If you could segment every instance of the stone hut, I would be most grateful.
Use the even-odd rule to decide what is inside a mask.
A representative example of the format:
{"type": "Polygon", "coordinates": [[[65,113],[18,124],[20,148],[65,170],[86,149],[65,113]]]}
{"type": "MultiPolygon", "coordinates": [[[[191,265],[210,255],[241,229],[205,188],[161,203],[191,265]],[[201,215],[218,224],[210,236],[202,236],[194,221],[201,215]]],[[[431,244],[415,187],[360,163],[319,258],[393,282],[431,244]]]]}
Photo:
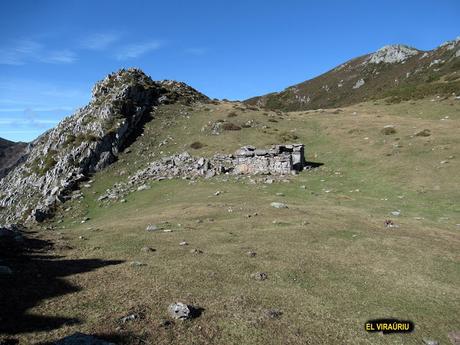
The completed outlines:
{"type": "Polygon", "coordinates": [[[234,155],[234,168],[233,172],[237,174],[289,174],[301,171],[305,167],[304,144],[289,144],[287,145],[275,145],[268,149],[257,149],[252,146],[245,146],[236,151],[234,155]]]}

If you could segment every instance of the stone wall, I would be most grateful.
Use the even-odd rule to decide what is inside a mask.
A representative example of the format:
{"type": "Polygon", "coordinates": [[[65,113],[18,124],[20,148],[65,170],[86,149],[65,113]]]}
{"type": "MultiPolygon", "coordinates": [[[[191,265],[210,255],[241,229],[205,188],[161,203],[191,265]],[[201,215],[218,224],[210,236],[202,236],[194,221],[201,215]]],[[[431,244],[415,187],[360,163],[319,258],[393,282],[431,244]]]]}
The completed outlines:
{"type": "Polygon", "coordinates": [[[244,146],[235,152],[233,161],[234,165],[234,173],[239,174],[288,174],[297,172],[303,170],[305,165],[304,150],[304,144],[290,144],[288,145],[275,145],[268,149],[257,149],[252,146],[244,146]]]}

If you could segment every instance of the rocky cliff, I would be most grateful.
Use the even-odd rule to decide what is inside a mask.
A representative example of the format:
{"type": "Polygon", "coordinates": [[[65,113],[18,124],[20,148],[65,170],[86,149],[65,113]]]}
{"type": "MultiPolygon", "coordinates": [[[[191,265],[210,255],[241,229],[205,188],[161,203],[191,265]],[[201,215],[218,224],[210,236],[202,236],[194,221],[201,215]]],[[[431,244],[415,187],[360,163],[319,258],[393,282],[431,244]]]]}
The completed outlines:
{"type": "Polygon", "coordinates": [[[77,188],[80,182],[88,178],[89,174],[102,169],[116,160],[119,151],[130,144],[135,137],[141,133],[142,124],[155,118],[155,108],[162,104],[179,102],[188,104],[208,101],[207,97],[183,83],[172,81],[154,81],[138,69],[123,69],[109,75],[94,86],[90,103],[62,121],[54,128],[43,134],[29,145],[23,158],[23,162],[0,181],[0,223],[23,221],[42,221],[51,216],[56,205],[67,200],[71,191],[77,188]]]}

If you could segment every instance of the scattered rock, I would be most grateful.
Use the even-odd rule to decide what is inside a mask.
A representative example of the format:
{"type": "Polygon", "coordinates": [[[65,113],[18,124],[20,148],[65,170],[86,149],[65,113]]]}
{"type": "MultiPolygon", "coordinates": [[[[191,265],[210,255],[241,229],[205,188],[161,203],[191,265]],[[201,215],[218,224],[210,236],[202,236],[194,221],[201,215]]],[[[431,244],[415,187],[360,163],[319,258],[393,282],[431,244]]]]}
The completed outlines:
{"type": "Polygon", "coordinates": [[[179,302],[176,302],[168,306],[168,312],[171,317],[175,319],[184,320],[191,318],[191,314],[189,306],[183,303],[179,302]]]}
{"type": "Polygon", "coordinates": [[[400,216],[401,212],[400,210],[395,210],[397,211],[393,211],[392,210],[391,215],[396,216],[400,216]]]}
{"type": "Polygon", "coordinates": [[[153,248],[146,246],[144,247],[142,247],[141,250],[142,252],[147,253],[153,252],[157,251],[153,248]]]}
{"type": "Polygon", "coordinates": [[[423,339],[423,343],[427,345],[439,345],[439,342],[437,340],[427,339],[423,339]]]}
{"type": "Polygon", "coordinates": [[[384,226],[388,228],[395,228],[399,227],[399,226],[395,224],[392,220],[385,220],[384,222],[384,226]]]}
{"type": "Polygon", "coordinates": [[[221,194],[221,191],[217,191],[213,194],[216,196],[217,196],[221,194]]]}
{"type": "Polygon", "coordinates": [[[150,187],[148,185],[144,184],[140,186],[136,189],[139,191],[150,189],[150,187]]]}
{"type": "Polygon", "coordinates": [[[131,266],[136,267],[146,266],[146,264],[138,261],[133,261],[132,263],[131,261],[131,266]]]}
{"type": "Polygon", "coordinates": [[[146,231],[152,232],[155,231],[159,230],[159,229],[156,224],[150,224],[146,227],[146,231]]]}
{"type": "Polygon", "coordinates": [[[419,131],[414,134],[416,136],[427,137],[431,135],[431,133],[430,129],[424,129],[420,131],[419,131]]]}
{"type": "Polygon", "coordinates": [[[252,251],[248,251],[247,254],[249,257],[254,257],[258,254],[256,252],[252,251]]]}
{"type": "Polygon", "coordinates": [[[77,332],[72,335],[66,337],[53,343],[55,344],[53,345],[115,345],[114,343],[108,342],[104,340],[99,339],[93,336],[77,332]]]}
{"type": "Polygon", "coordinates": [[[272,319],[277,319],[281,317],[283,313],[283,312],[277,309],[266,309],[264,312],[264,314],[267,318],[272,319]]]}
{"type": "Polygon", "coordinates": [[[285,196],[284,193],[280,192],[276,193],[276,196],[285,196]]]}
{"type": "Polygon", "coordinates": [[[251,274],[251,278],[252,278],[258,281],[263,281],[267,279],[268,279],[268,277],[267,273],[263,272],[256,272],[251,274]]]}
{"type": "Polygon", "coordinates": [[[385,126],[384,126],[382,130],[381,129],[382,134],[387,135],[395,134],[397,132],[394,125],[387,125],[385,126]]]}
{"type": "Polygon", "coordinates": [[[280,202],[272,202],[270,205],[274,208],[280,209],[287,208],[289,207],[285,204],[280,202]]]}
{"type": "Polygon", "coordinates": [[[203,254],[203,251],[199,249],[195,249],[197,248],[193,249],[190,251],[190,253],[195,254],[203,254]]]}
{"type": "Polygon", "coordinates": [[[125,323],[127,322],[136,320],[140,318],[140,315],[138,314],[131,314],[121,318],[120,321],[121,323],[125,323]]]}
{"type": "Polygon", "coordinates": [[[179,246],[186,246],[189,244],[187,243],[189,242],[183,241],[179,243],[179,246]]]}

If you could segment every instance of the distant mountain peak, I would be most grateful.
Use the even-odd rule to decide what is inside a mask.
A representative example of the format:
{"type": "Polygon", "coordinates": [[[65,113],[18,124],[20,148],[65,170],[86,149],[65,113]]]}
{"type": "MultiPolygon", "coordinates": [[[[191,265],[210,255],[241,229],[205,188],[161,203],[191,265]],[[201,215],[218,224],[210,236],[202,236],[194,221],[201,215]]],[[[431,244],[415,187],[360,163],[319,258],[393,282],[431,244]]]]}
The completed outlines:
{"type": "Polygon", "coordinates": [[[378,50],[374,53],[370,55],[369,59],[365,62],[374,64],[385,63],[399,63],[403,62],[409,58],[420,53],[420,51],[412,47],[404,45],[396,44],[398,45],[388,45],[384,46],[378,50]]]}
{"type": "Polygon", "coordinates": [[[430,95],[451,95],[460,93],[460,76],[458,72],[460,64],[460,37],[429,51],[423,51],[403,44],[387,45],[372,53],[351,59],[323,74],[311,79],[286,88],[279,92],[275,92],[245,100],[245,103],[271,109],[294,111],[344,106],[369,100],[390,98],[394,101],[426,97],[430,95]]]}

